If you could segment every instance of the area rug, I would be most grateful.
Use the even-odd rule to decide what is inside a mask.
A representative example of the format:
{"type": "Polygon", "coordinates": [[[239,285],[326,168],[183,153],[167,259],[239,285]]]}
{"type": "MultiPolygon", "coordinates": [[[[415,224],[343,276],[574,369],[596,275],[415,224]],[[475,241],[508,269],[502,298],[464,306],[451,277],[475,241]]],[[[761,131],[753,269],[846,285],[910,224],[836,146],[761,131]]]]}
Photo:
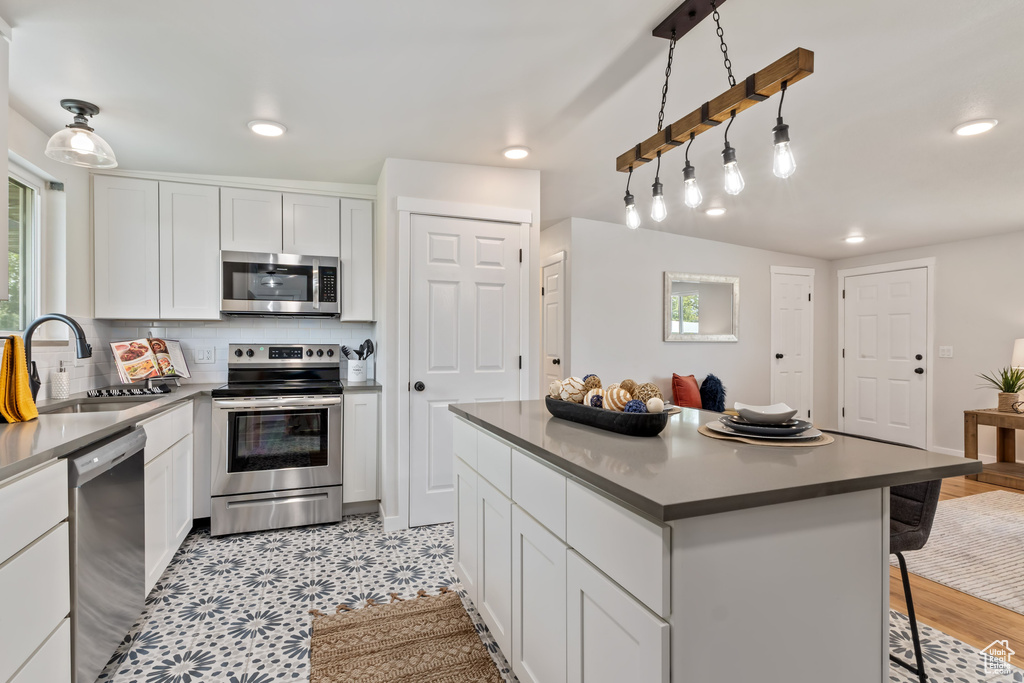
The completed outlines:
{"type": "Polygon", "coordinates": [[[314,611],[310,651],[311,683],[358,683],[363,681],[377,683],[501,683],[501,678],[458,594],[445,588],[439,595],[431,596],[420,590],[420,598],[400,600],[392,593],[392,603],[371,605],[351,611],[342,605],[334,616],[314,611]]]}
{"type": "MultiPolygon", "coordinates": [[[[1024,495],[1005,491],[996,491],[939,502],[929,541],[923,549],[905,553],[909,571],[922,577],[1024,615],[1024,581],[1021,576],[1021,569],[1024,565],[1024,495]]],[[[898,567],[895,556],[891,556],[890,563],[898,567]]]]}

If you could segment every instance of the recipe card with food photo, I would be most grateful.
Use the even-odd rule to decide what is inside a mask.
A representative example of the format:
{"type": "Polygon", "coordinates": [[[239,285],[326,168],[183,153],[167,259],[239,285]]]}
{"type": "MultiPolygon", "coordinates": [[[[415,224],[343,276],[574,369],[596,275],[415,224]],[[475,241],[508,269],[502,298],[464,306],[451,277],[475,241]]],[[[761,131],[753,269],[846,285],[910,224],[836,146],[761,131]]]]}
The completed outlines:
{"type": "Polygon", "coordinates": [[[164,377],[180,377],[187,378],[191,377],[179,342],[154,338],[129,341],[110,342],[120,380],[125,383],[164,377]]]}

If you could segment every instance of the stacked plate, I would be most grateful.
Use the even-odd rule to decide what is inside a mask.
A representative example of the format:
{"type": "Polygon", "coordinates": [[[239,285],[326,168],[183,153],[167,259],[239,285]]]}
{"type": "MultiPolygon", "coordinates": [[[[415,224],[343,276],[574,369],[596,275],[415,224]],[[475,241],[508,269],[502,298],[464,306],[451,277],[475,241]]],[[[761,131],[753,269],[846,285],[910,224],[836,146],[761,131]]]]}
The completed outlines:
{"type": "Polygon", "coordinates": [[[735,403],[738,416],[727,415],[722,417],[716,422],[707,423],[706,427],[712,431],[731,436],[749,437],[761,440],[795,441],[819,438],[822,433],[813,427],[811,422],[794,418],[797,411],[783,404],[777,404],[770,406],[753,406],[735,403]]]}

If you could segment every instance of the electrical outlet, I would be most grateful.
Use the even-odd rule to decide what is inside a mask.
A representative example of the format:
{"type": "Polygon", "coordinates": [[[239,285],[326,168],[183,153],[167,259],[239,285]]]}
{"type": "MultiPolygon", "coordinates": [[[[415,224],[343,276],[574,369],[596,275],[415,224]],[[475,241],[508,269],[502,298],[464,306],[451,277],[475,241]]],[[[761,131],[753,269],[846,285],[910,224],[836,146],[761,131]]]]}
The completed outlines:
{"type": "Polygon", "coordinates": [[[213,346],[198,346],[193,349],[194,361],[197,364],[211,364],[215,362],[215,351],[213,346]]]}
{"type": "Polygon", "coordinates": [[[939,358],[953,358],[953,346],[939,346],[939,358]]]}

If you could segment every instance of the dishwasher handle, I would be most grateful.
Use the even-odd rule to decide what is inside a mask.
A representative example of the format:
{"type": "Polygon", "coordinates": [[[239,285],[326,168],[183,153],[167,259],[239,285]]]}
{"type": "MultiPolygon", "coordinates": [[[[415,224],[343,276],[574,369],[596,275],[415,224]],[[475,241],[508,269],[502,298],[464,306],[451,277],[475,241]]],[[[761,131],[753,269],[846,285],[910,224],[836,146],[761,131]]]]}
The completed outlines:
{"type": "Polygon", "coordinates": [[[69,479],[69,485],[73,488],[79,487],[98,476],[108,471],[136,453],[143,451],[146,443],[146,432],[142,429],[135,429],[123,435],[111,439],[70,458],[69,479]]]}

